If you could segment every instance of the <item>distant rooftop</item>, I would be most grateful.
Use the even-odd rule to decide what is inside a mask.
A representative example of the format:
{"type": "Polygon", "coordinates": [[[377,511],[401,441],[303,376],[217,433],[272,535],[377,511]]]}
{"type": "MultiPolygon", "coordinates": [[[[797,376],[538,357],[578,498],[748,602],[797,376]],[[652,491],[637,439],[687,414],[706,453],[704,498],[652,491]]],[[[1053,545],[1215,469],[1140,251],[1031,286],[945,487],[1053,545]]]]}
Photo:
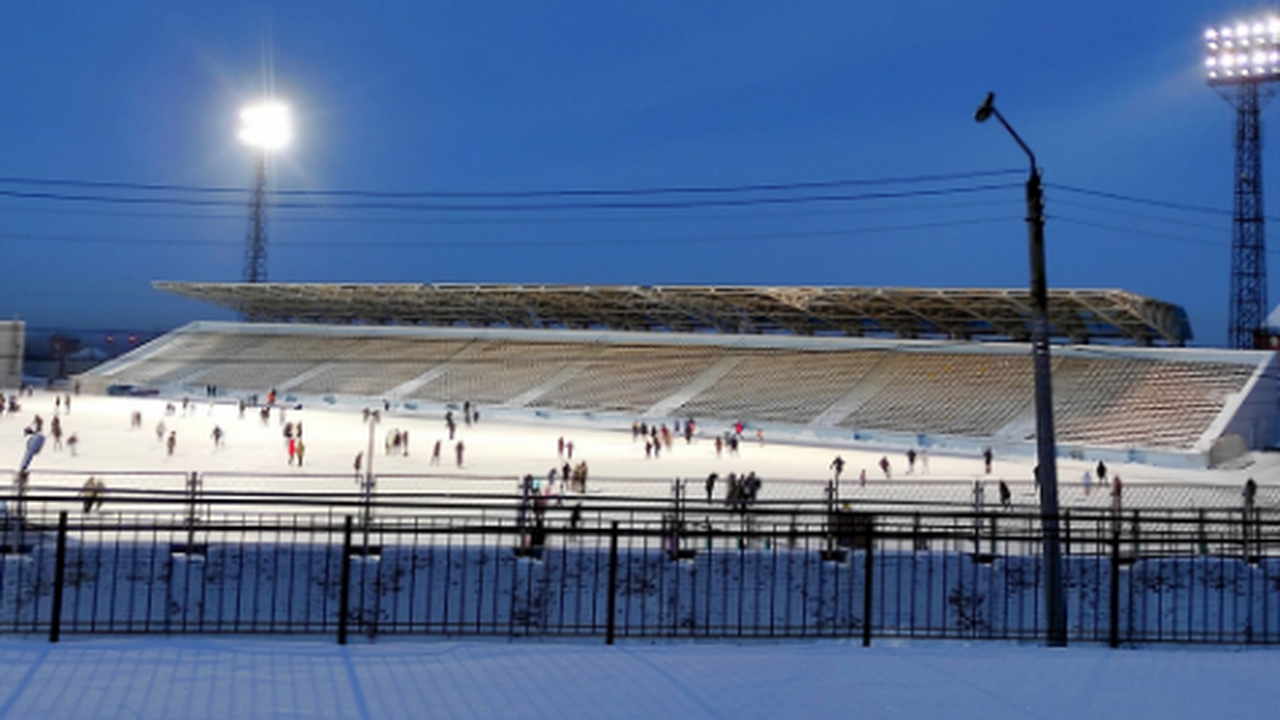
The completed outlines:
{"type": "MultiPolygon", "coordinates": [[[[155,281],[155,288],[214,304],[261,321],[335,324],[594,329],[745,334],[776,334],[997,341],[1027,341],[1031,334],[1031,299],[1028,290],[828,287],[430,284],[199,283],[155,281]]],[[[1060,289],[1048,291],[1051,335],[1056,342],[1184,346],[1193,336],[1183,307],[1120,290],[1060,289]]]]}

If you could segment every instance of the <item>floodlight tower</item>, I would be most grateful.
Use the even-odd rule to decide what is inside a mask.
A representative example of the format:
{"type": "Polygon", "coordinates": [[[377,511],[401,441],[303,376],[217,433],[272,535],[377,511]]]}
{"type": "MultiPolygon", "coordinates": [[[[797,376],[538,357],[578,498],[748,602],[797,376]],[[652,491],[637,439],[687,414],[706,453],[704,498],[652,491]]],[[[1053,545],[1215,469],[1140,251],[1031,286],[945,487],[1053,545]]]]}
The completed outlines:
{"type": "Polygon", "coordinates": [[[277,102],[269,101],[259,105],[246,108],[240,112],[241,126],[239,137],[242,142],[257,151],[257,158],[254,186],[250,201],[249,229],[246,246],[243,281],[247,283],[264,282],[267,278],[266,255],[267,234],[266,229],[266,190],[268,162],[273,154],[287,146],[292,136],[288,107],[277,102]]]}
{"type": "Polygon", "coordinates": [[[1254,349],[1257,334],[1264,326],[1267,309],[1265,234],[1263,200],[1260,111],[1263,105],[1275,95],[1274,82],[1280,79],[1280,18],[1270,17],[1207,30],[1205,36],[1207,54],[1206,63],[1208,84],[1236,108],[1235,162],[1229,346],[1238,349],[1254,349]]]}

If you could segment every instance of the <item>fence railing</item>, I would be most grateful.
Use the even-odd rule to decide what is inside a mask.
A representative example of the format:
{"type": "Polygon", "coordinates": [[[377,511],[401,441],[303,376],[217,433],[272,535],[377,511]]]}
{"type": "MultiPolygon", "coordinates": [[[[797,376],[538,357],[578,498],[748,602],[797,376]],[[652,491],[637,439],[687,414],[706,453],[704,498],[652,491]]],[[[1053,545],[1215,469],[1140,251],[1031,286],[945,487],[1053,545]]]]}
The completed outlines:
{"type": "MultiPolygon", "coordinates": [[[[1042,639],[1046,628],[1039,515],[997,508],[893,508],[822,504],[751,505],[626,503],[616,499],[557,507],[504,496],[398,499],[367,506],[361,498],[278,499],[289,512],[258,513],[270,498],[202,496],[195,513],[177,497],[138,497],[130,512],[85,512],[72,494],[33,494],[4,498],[7,513],[0,521],[0,632],[48,634],[205,633],[328,633],[344,643],[352,635],[466,635],[714,638],[848,637],[870,643],[875,638],[1042,639]]],[[[1069,640],[1090,642],[1280,643],[1280,515],[1275,510],[1105,510],[1065,513],[1061,519],[1069,640]]]]}

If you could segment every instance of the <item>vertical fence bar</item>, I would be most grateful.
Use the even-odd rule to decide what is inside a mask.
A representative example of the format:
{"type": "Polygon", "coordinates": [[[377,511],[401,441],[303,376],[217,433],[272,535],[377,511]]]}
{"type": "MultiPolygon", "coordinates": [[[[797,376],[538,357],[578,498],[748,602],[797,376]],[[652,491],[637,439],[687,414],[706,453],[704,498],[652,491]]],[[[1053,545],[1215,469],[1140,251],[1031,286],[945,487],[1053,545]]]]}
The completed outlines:
{"type": "Polygon", "coordinates": [[[608,579],[608,585],[606,629],[606,645],[614,645],[616,625],[616,609],[618,557],[619,524],[617,520],[611,522],[608,579]]]}
{"type": "Polygon", "coordinates": [[[1063,555],[1071,555],[1072,538],[1071,527],[1071,509],[1067,508],[1063,510],[1063,555]]]}
{"type": "Polygon", "coordinates": [[[1108,641],[1110,648],[1119,648],[1119,613],[1120,603],[1119,599],[1120,585],[1120,526],[1116,521],[1112,526],[1111,538],[1109,584],[1110,588],[1109,603],[1109,620],[1108,641]]]}
{"type": "Polygon", "coordinates": [[[353,519],[352,515],[346,515],[344,522],[343,547],[342,549],[339,596],[338,644],[345,645],[347,641],[351,571],[351,563],[353,524],[353,519]]]}
{"type": "Polygon", "coordinates": [[[874,519],[868,518],[866,532],[866,544],[864,562],[864,582],[862,644],[864,648],[871,646],[872,628],[873,592],[874,567],[873,562],[875,539],[874,519]]]}
{"type": "Polygon", "coordinates": [[[55,562],[49,642],[54,643],[59,642],[62,610],[66,556],[68,515],[65,510],[59,513],[55,562]]]}

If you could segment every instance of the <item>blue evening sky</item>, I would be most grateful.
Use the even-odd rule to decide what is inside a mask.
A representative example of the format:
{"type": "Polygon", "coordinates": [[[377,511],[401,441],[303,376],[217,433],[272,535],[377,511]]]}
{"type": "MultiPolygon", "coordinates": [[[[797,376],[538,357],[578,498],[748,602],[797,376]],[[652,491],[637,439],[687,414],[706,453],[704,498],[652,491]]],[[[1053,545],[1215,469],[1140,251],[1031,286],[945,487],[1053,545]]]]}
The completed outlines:
{"type": "MultiPolygon", "coordinates": [[[[253,154],[236,141],[239,108],[272,87],[295,111],[297,140],[272,166],[271,186],[283,192],[270,212],[268,275],[272,281],[1026,287],[1028,272],[1022,191],[1027,159],[997,124],[975,125],[972,113],[987,91],[1038,156],[1047,184],[1049,281],[1052,287],[1121,288],[1184,305],[1200,344],[1224,345],[1228,312],[1234,112],[1203,80],[1204,28],[1258,12],[1255,5],[1193,1],[771,2],[262,2],[133,1],[82,3],[7,2],[0,6],[0,311],[39,328],[161,329],[225,312],[150,289],[151,280],[237,281],[242,273],[253,154]],[[711,188],[796,184],[803,187],[766,191],[476,197],[341,195],[336,190],[376,193],[522,193],[533,191],[711,188]],[[1159,201],[1176,207],[1094,195],[1081,190],[1159,201]],[[133,185],[186,185],[185,191],[137,188],[133,185]]],[[[1267,150],[1268,173],[1280,187],[1280,168],[1267,150]]]]}

